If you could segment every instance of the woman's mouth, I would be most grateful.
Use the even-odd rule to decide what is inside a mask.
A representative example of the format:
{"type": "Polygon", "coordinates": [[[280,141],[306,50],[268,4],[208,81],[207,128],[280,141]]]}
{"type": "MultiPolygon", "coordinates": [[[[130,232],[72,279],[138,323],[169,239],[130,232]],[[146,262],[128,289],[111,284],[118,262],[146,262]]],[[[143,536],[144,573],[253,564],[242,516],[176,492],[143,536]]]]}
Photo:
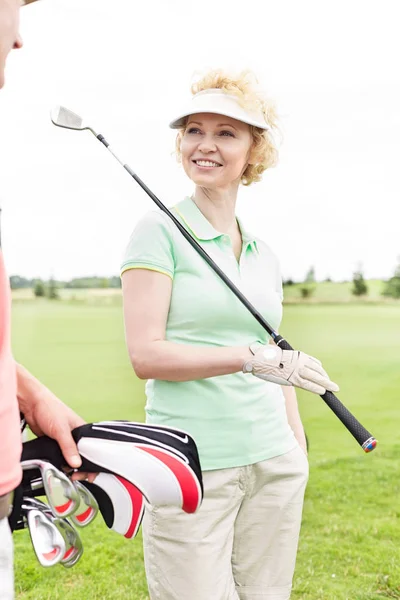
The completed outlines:
{"type": "Polygon", "coordinates": [[[199,160],[193,160],[193,161],[196,165],[197,166],[201,168],[215,168],[223,166],[221,164],[214,161],[201,159],[199,160]]]}

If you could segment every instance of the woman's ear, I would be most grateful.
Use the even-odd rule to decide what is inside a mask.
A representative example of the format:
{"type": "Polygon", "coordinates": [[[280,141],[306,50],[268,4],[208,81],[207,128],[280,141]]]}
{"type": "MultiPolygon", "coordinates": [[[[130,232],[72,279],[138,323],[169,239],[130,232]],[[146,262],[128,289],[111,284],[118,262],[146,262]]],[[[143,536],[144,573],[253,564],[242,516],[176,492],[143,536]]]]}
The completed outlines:
{"type": "Polygon", "coordinates": [[[248,165],[252,165],[257,164],[258,161],[259,163],[259,158],[257,149],[254,143],[254,141],[249,151],[247,163],[248,165]]]}
{"type": "Polygon", "coordinates": [[[176,158],[178,163],[181,163],[181,144],[183,135],[183,131],[181,130],[179,130],[176,137],[175,144],[175,152],[176,158]]]}

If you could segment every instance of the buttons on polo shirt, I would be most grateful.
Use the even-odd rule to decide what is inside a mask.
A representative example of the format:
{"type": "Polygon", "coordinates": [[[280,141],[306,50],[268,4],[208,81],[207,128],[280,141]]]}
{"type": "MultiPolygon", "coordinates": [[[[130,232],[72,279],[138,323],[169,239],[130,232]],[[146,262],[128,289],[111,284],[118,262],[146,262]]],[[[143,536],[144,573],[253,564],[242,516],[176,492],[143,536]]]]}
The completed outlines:
{"type": "Polygon", "coordinates": [[[224,233],[221,237],[222,243],[226,246],[231,245],[231,240],[229,235],[225,234],[224,233]]]}

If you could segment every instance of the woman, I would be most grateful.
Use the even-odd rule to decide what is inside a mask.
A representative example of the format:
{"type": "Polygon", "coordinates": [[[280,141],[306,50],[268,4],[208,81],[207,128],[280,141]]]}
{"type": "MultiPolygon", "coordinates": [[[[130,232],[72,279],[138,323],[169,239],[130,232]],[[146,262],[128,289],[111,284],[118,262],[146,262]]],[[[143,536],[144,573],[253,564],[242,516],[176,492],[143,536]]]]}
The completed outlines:
{"type": "MultiPolygon", "coordinates": [[[[305,438],[293,385],[323,394],[326,389],[337,391],[318,361],[299,352],[283,352],[270,342],[268,335],[184,238],[166,214],[153,210],[134,229],[122,267],[125,324],[128,349],[136,375],[147,381],[147,422],[174,426],[189,432],[197,442],[203,472],[205,493],[203,503],[197,514],[190,515],[168,508],[148,507],[143,524],[145,563],[151,600],[213,600],[254,599],[285,600],[290,597],[304,494],[308,473],[305,438]]],[[[171,210],[276,330],[282,317],[282,282],[277,260],[267,246],[249,233],[234,212],[240,183],[248,185],[259,180],[263,171],[275,164],[277,153],[270,131],[276,126],[273,108],[258,94],[248,73],[235,78],[214,70],[194,86],[191,105],[169,125],[177,131],[177,150],[185,172],[194,184],[194,192],[171,210]]]]}

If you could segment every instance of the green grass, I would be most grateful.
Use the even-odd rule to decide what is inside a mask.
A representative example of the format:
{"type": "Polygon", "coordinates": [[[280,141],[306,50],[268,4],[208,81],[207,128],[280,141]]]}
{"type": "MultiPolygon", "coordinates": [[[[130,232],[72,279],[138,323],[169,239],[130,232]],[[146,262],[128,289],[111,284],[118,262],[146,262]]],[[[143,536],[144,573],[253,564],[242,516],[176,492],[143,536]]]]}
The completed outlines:
{"type": "MultiPolygon", "coordinates": [[[[325,306],[287,305],[282,331],[291,344],[319,357],[341,387],[340,399],[381,442],[374,453],[366,456],[320,398],[304,393],[299,394],[302,415],[310,441],[310,482],[307,490],[301,539],[292,598],[296,600],[380,600],[384,598],[400,598],[400,530],[399,479],[400,435],[398,424],[398,391],[400,387],[400,339],[398,334],[400,319],[400,305],[342,305],[325,306]]],[[[14,305],[13,334],[15,356],[20,360],[86,419],[119,418],[142,420],[144,400],[143,384],[134,377],[128,361],[124,341],[122,313],[119,303],[93,305],[71,301],[62,302],[18,302],[14,305]]],[[[106,528],[99,517],[93,525],[82,531],[85,553],[79,564],[69,571],[59,567],[45,570],[36,563],[26,530],[15,534],[16,574],[17,598],[26,600],[69,599],[67,600],[147,599],[140,537],[129,542],[106,528]]]]}

